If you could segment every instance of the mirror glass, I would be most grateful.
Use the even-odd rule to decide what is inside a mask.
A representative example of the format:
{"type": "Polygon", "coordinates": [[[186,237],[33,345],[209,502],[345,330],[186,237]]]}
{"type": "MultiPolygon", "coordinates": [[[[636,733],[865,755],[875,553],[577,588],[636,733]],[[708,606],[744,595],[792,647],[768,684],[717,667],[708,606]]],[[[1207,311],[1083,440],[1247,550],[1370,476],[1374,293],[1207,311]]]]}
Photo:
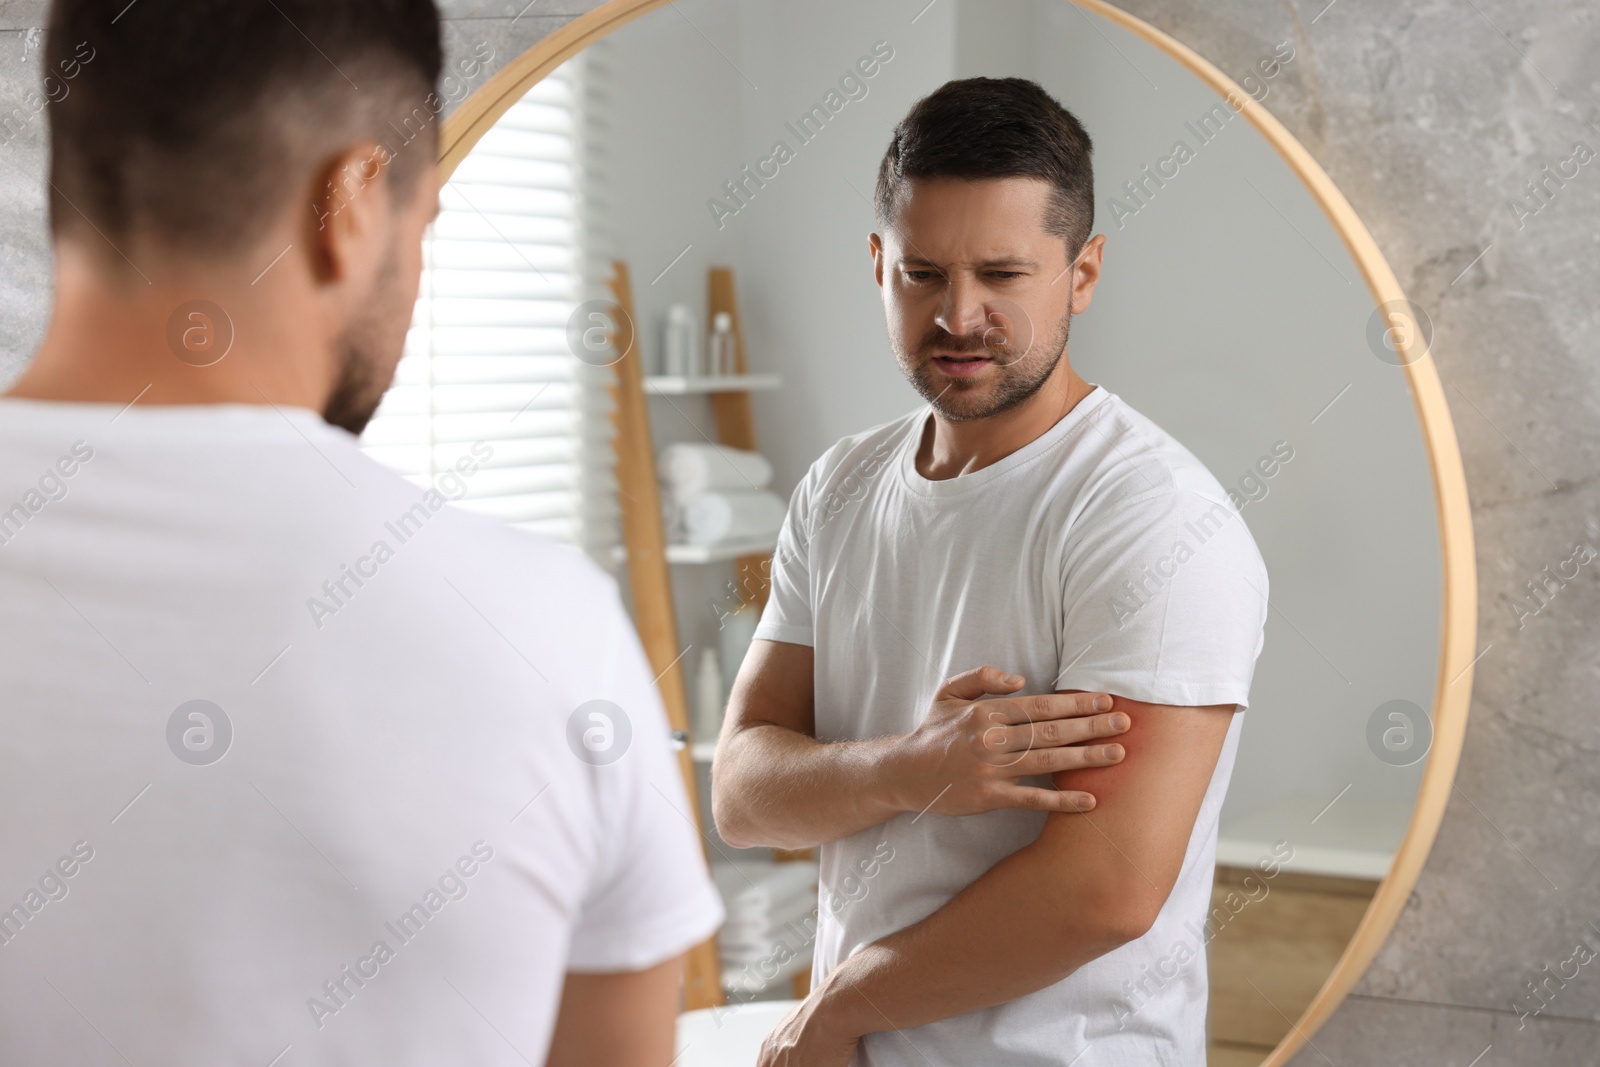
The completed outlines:
{"type": "MultiPolygon", "coordinates": [[[[750,371],[779,377],[780,387],[753,395],[756,435],[784,498],[816,457],[841,437],[896,418],[923,404],[894,362],[868,249],[875,175],[893,126],[916,100],[951,78],[1019,76],[1036,80],[1082,121],[1094,142],[1096,232],[1107,235],[1103,275],[1090,309],[1074,319],[1068,354],[1082,377],[1119,395],[1186,445],[1229,491],[1262,552],[1271,578],[1270,616],[1219,832],[1217,891],[1209,942],[1214,1063],[1259,1063],[1328,975],[1404,835],[1418,794],[1442,638],[1440,537],[1429,460],[1409,388],[1361,270],[1308,189],[1257,129],[1180,61],[1111,21],[1062,0],[810,0],[675,0],[624,25],[581,55],[596,109],[598,211],[615,255],[630,265],[642,358],[659,373],[663,322],[674,303],[705,317],[708,267],[732,267],[750,371]]],[[[728,564],[673,568],[681,645],[714,646],[730,569],[728,564]]],[[[715,438],[707,399],[684,395],[650,400],[655,445],[715,438]]],[[[1269,109],[1306,60],[1289,41],[1264,44],[1241,88],[1269,109]]]]}

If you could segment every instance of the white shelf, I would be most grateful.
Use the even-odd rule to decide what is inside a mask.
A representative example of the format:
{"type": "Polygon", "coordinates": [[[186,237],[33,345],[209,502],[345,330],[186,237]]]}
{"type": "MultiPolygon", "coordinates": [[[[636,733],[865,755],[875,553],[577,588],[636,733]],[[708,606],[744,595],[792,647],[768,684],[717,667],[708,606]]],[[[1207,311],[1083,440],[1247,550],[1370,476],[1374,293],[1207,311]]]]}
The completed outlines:
{"type": "MultiPolygon", "coordinates": [[[[665,553],[667,562],[677,564],[703,564],[736,559],[743,556],[770,553],[775,549],[775,537],[735,540],[708,544],[667,544],[665,553]]],[[[613,547],[613,558],[619,562],[626,558],[626,547],[620,544],[613,547]]]]}
{"type": "Polygon", "coordinates": [[[760,538],[735,540],[708,544],[670,544],[666,546],[666,556],[670,563],[699,564],[736,559],[743,556],[773,552],[776,542],[776,537],[760,538]]]}
{"type": "Polygon", "coordinates": [[[781,379],[775,375],[668,376],[653,375],[643,378],[644,391],[649,395],[688,395],[721,392],[774,390],[781,386],[781,379]]]}

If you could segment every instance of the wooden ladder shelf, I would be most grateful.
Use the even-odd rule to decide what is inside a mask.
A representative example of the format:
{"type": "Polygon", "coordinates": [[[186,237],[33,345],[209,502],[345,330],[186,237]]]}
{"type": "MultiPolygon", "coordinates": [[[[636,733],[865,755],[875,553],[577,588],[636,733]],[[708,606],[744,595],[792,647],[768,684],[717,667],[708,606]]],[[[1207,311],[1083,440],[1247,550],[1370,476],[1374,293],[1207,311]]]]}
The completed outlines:
{"type": "MultiPolygon", "coordinates": [[[[615,442],[623,538],[635,623],[652,669],[659,674],[658,684],[671,728],[685,738],[690,734],[683,661],[685,652],[678,639],[659,488],[629,270],[625,261],[614,260],[610,289],[621,314],[616,315],[612,341],[623,356],[614,364],[617,380],[613,383],[615,442]]],[[[687,959],[684,994],[686,1011],[721,1005],[725,1002],[717,944],[714,937],[692,949],[687,959]]],[[[757,448],[749,391],[740,389],[710,393],[718,443],[750,451],[757,448]]],[[[747,374],[746,357],[731,268],[714,267],[709,270],[709,323],[719,311],[731,315],[735,344],[735,373],[747,374]]],[[[742,556],[736,562],[736,585],[741,599],[759,609],[766,603],[771,553],[742,556]]],[[[678,756],[694,821],[706,843],[713,840],[700,823],[695,768],[690,746],[685,744],[678,756]]]]}

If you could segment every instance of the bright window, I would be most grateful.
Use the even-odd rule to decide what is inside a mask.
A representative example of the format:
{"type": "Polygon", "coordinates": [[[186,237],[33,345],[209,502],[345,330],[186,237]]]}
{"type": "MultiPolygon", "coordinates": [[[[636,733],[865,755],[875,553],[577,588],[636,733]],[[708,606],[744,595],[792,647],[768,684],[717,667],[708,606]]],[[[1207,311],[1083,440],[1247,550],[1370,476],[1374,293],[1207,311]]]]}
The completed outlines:
{"type": "Polygon", "coordinates": [[[568,341],[568,321],[583,301],[605,298],[613,246],[599,219],[605,180],[603,59],[591,48],[539,82],[484,136],[441,191],[441,212],[425,236],[422,284],[397,377],[361,440],[368,453],[420,485],[435,486],[463,455],[491,456],[467,482],[459,505],[576,545],[608,568],[619,533],[610,391],[614,370],[575,357],[568,341]]]}

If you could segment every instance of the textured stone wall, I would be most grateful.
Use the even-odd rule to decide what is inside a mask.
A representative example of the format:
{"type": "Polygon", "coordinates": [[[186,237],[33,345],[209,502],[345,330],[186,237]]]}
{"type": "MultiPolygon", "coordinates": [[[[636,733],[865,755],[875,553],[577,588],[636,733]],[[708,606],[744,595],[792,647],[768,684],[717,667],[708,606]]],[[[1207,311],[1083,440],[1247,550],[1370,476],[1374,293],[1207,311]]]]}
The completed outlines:
{"type": "MultiPolygon", "coordinates": [[[[1298,51],[1267,105],[1319,160],[1367,224],[1410,295],[1435,323],[1434,350],[1465,458],[1477,540],[1480,615],[1475,693],[1463,760],[1438,841],[1394,933],[1346,1003],[1294,1063],[1449,1067],[1506,1064],[1576,1067],[1600,1062],[1600,963],[1574,948],[1600,939],[1600,560],[1566,580],[1553,579],[1580,544],[1600,546],[1600,158],[1572,168],[1577,144],[1600,151],[1600,10],[1579,0],[1451,0],[1421,4],[1350,0],[1271,4],[1237,0],[1125,0],[1124,7],[1199,51],[1236,79],[1286,36],[1298,51]],[[1530,601],[1530,581],[1549,591],[1530,601]]],[[[0,382],[11,378],[43,332],[49,300],[49,251],[43,224],[44,125],[37,117],[0,148],[0,382]]],[[[499,65],[594,4],[580,0],[443,0],[452,57],[490,43],[499,65]]],[[[0,100],[11,109],[40,76],[27,31],[44,23],[43,2],[0,2],[0,100]]]]}
{"type": "Polygon", "coordinates": [[[1184,42],[1238,79],[1270,43],[1290,37],[1299,54],[1267,105],[1307,147],[1363,218],[1410,296],[1435,323],[1433,347],[1464,457],[1475,528],[1480,602],[1475,689],[1463,758],[1439,836],[1415,891],[1372,968],[1295,1064],[1592,1065],[1600,1061],[1600,961],[1574,950],[1581,940],[1600,947],[1600,714],[1600,563],[1581,566],[1574,580],[1545,582],[1551,592],[1531,601],[1526,584],[1563,571],[1580,543],[1600,549],[1600,300],[1600,160],[1571,164],[1578,143],[1600,152],[1600,9],[1574,0],[1475,0],[1397,4],[1352,0],[1271,5],[1240,0],[1130,0],[1119,5],[1184,42]]]}

